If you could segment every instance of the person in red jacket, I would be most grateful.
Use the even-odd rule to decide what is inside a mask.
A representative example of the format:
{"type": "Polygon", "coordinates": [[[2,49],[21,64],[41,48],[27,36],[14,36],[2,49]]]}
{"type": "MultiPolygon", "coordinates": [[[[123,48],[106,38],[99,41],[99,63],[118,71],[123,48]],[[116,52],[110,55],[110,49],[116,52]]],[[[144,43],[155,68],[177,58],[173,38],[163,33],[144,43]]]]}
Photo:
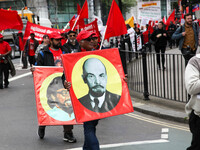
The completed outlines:
{"type": "Polygon", "coordinates": [[[9,44],[3,40],[3,36],[4,35],[0,34],[0,89],[3,89],[3,74],[4,74],[4,85],[5,85],[4,87],[7,88],[8,88],[9,80],[8,82],[9,74],[9,64],[7,60],[6,61],[6,57],[11,53],[11,48],[9,44]]]}

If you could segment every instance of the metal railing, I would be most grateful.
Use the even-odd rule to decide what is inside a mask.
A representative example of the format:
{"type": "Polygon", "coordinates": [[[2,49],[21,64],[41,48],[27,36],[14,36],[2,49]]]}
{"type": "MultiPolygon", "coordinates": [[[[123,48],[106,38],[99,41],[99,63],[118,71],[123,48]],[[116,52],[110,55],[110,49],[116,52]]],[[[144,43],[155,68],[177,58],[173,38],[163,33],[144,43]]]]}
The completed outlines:
{"type": "Polygon", "coordinates": [[[182,55],[180,54],[163,54],[165,59],[165,69],[162,69],[162,62],[161,65],[161,69],[158,68],[156,58],[158,54],[151,52],[147,52],[144,50],[138,52],[122,51],[124,50],[120,51],[125,54],[127,62],[127,71],[129,80],[128,85],[129,85],[129,89],[134,91],[139,92],[144,94],[144,99],[147,100],[149,99],[149,95],[154,96],[161,98],[172,100],[180,102],[185,102],[185,104],[188,100],[188,95],[185,89],[184,80],[185,65],[185,61],[182,55]],[[132,56],[132,58],[129,57],[132,56]]]}

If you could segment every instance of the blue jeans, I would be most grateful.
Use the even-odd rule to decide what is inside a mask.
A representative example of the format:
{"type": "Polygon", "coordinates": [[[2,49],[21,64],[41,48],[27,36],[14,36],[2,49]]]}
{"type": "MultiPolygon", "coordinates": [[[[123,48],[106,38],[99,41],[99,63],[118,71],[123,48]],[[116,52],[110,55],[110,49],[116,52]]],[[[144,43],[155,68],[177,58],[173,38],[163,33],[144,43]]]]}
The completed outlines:
{"type": "Polygon", "coordinates": [[[96,133],[96,127],[98,123],[99,120],[92,120],[94,121],[84,122],[83,128],[84,126],[84,135],[85,139],[83,147],[83,150],[100,150],[99,145],[98,138],[97,140],[96,133]]]}

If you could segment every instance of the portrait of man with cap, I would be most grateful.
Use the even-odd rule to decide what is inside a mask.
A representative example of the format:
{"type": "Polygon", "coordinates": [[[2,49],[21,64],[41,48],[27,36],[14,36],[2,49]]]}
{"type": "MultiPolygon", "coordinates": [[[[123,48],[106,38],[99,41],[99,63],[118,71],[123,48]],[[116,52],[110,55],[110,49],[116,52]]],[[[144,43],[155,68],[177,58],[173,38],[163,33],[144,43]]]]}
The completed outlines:
{"type": "Polygon", "coordinates": [[[9,44],[7,44],[9,43],[3,40],[3,36],[4,35],[0,34],[0,89],[2,89],[5,87],[6,88],[8,88],[9,82],[8,80],[9,76],[9,64],[7,60],[6,61],[6,57],[10,54],[12,49],[11,48],[9,44]],[[3,79],[4,79],[4,82],[4,87],[3,86],[3,79]],[[4,78],[3,75],[4,73],[4,78]]]}
{"type": "Polygon", "coordinates": [[[24,60],[23,58],[24,63],[23,61],[24,67],[23,65],[22,69],[26,69],[27,67],[27,61],[26,56],[28,56],[28,58],[30,66],[31,68],[34,64],[35,65],[36,60],[35,59],[35,52],[39,44],[39,43],[35,38],[35,33],[31,31],[30,34],[30,39],[27,40],[25,45],[24,48],[23,56],[24,60]]]}

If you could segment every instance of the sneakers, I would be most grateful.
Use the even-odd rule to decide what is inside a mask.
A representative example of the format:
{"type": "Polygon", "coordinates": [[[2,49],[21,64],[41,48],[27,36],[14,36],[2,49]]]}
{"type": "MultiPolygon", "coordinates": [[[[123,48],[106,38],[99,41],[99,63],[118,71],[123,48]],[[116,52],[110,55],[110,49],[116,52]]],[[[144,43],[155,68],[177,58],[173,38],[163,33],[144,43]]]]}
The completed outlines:
{"type": "Polygon", "coordinates": [[[39,126],[38,131],[38,136],[41,138],[39,139],[43,139],[45,135],[45,127],[43,127],[39,126]]]}
{"type": "Polygon", "coordinates": [[[64,133],[64,137],[63,140],[70,143],[76,143],[76,139],[73,135],[73,133],[64,133]]]}

